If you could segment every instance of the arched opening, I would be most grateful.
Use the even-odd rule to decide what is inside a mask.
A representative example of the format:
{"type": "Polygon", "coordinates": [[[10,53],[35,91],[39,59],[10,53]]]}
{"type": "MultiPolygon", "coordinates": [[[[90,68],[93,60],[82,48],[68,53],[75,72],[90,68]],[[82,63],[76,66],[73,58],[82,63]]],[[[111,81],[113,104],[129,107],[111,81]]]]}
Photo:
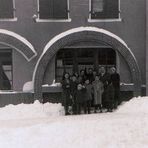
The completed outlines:
{"type": "Polygon", "coordinates": [[[82,47],[76,48],[72,47],[61,49],[57,52],[55,62],[55,78],[56,82],[61,82],[63,73],[66,72],[67,72],[71,75],[76,72],[76,73],[80,73],[81,70],[86,70],[87,72],[89,68],[93,69],[94,70],[98,73],[99,73],[99,67],[104,66],[106,69],[108,71],[110,67],[116,67],[116,52],[111,47],[103,46],[100,46],[96,47],[82,47]]]}
{"type": "Polygon", "coordinates": [[[49,42],[45,47],[43,53],[40,57],[36,65],[34,72],[33,79],[34,85],[35,99],[39,99],[39,101],[42,97],[42,86],[45,72],[48,64],[57,53],[60,52],[60,48],[65,50],[67,46],[70,46],[76,43],[85,42],[89,43],[90,42],[102,43],[110,47],[119,53],[124,59],[129,67],[132,78],[134,85],[134,96],[139,96],[141,93],[141,77],[139,67],[136,59],[134,55],[122,39],[112,33],[105,30],[93,27],[81,27],[73,29],[72,29],[57,36],[50,41],[49,42]]]}
{"type": "Polygon", "coordinates": [[[6,46],[10,47],[16,50],[22,54],[27,61],[29,61],[33,59],[37,54],[37,53],[31,43],[23,37],[21,36],[20,35],[8,30],[0,29],[0,44],[6,46]]]}
{"type": "Polygon", "coordinates": [[[16,51],[20,53],[27,61],[28,62],[32,60],[37,54],[34,48],[30,42],[23,37],[18,34],[8,30],[2,29],[0,29],[0,90],[7,91],[13,90],[13,66],[14,57],[13,59],[14,53],[14,51],[16,51]]]}

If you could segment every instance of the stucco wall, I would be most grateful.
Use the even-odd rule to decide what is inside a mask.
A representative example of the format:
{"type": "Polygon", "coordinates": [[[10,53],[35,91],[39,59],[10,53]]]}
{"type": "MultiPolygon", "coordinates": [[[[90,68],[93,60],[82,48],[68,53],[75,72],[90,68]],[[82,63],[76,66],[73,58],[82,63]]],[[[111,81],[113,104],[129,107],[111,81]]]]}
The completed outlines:
{"type": "MultiPolygon", "coordinates": [[[[134,54],[140,66],[142,77],[142,81],[145,85],[145,66],[146,68],[145,61],[145,39],[146,33],[145,35],[146,30],[145,21],[145,0],[121,0],[121,17],[122,21],[116,22],[88,22],[89,4],[89,0],[70,0],[70,18],[73,20],[70,22],[45,22],[47,23],[35,22],[33,21],[32,16],[37,13],[37,5],[36,0],[15,0],[16,4],[16,16],[18,20],[15,22],[4,22],[0,21],[0,28],[9,30],[19,34],[26,38],[34,46],[36,51],[38,52],[38,56],[29,63],[18,53],[14,51],[13,58],[13,69],[14,73],[13,77],[14,81],[14,89],[19,90],[23,87],[23,83],[32,79],[33,70],[38,58],[47,42],[56,35],[69,29],[81,26],[94,26],[108,30],[120,37],[125,41],[130,48],[134,54]]],[[[120,67],[120,73],[124,73],[125,68],[120,67]]],[[[122,79],[126,80],[129,79],[129,73],[122,79]]],[[[53,78],[52,74],[51,78],[53,78]]]]}

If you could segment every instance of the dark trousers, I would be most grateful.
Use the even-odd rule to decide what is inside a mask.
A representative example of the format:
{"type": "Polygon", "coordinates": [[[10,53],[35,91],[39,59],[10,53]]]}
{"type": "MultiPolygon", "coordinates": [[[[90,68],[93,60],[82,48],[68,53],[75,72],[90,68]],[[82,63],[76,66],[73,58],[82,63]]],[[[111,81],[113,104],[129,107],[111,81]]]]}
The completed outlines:
{"type": "Polygon", "coordinates": [[[84,103],[77,103],[77,114],[81,114],[81,110],[83,109],[85,114],[86,114],[86,110],[87,106],[86,102],[82,102],[84,103]]]}
{"type": "Polygon", "coordinates": [[[108,101],[106,103],[106,108],[108,111],[113,109],[114,107],[114,101],[112,100],[108,101]]]}
{"type": "Polygon", "coordinates": [[[119,89],[115,89],[114,94],[114,106],[115,110],[120,103],[120,90],[119,89]]]}
{"type": "Polygon", "coordinates": [[[68,111],[70,104],[71,104],[70,93],[69,91],[64,91],[63,94],[63,103],[62,103],[64,107],[65,111],[65,115],[69,114],[68,111]]]}
{"type": "Polygon", "coordinates": [[[91,100],[87,100],[86,105],[87,105],[86,108],[87,106],[86,111],[89,115],[90,114],[91,102],[91,100]]]}
{"type": "Polygon", "coordinates": [[[73,93],[72,96],[72,110],[73,114],[77,114],[77,110],[76,97],[76,93],[73,93]]]}

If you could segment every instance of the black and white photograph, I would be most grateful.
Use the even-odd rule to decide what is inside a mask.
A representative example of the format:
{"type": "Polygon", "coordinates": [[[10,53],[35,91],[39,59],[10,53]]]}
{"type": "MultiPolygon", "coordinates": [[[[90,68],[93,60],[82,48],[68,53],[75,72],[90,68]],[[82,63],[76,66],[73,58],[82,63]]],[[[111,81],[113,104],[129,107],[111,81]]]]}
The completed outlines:
{"type": "Polygon", "coordinates": [[[0,148],[148,148],[148,50],[148,0],[0,0],[0,148]]]}

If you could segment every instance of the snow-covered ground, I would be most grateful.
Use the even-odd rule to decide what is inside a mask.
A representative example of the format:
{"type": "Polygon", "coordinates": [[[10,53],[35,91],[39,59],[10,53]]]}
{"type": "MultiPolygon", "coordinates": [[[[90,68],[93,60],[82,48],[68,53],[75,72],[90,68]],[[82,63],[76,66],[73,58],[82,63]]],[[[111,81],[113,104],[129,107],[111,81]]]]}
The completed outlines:
{"type": "Polygon", "coordinates": [[[86,115],[81,115],[64,116],[64,112],[63,107],[59,104],[51,104],[47,103],[43,105],[38,102],[37,101],[33,104],[28,105],[22,104],[16,106],[10,105],[0,109],[0,148],[140,148],[148,148],[148,97],[138,98],[134,98],[118,107],[120,108],[112,113],[102,113],[86,115]]]}

